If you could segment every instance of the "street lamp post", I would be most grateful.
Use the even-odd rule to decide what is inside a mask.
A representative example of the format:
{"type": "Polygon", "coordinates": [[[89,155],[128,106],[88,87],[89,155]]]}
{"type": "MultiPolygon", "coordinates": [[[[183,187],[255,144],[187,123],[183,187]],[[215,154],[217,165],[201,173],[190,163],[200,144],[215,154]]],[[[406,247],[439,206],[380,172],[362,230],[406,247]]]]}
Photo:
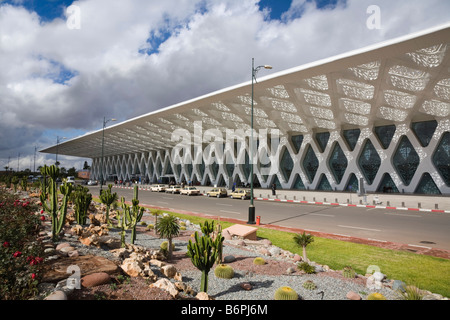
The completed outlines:
{"type": "Polygon", "coordinates": [[[103,121],[102,138],[102,153],[101,157],[100,176],[100,194],[102,193],[103,179],[103,167],[104,149],[104,133],[106,125],[109,121],[116,121],[116,119],[112,119],[106,120],[106,118],[105,116],[103,121]]]}
{"type": "Polygon", "coordinates": [[[64,139],[68,139],[65,137],[61,137],[57,136],[56,152],[56,155],[55,164],[57,168],[59,164],[58,163],[58,149],[59,143],[64,139]]]}
{"type": "Polygon", "coordinates": [[[254,162],[253,164],[254,154],[254,144],[253,137],[254,123],[253,119],[254,109],[254,82],[256,82],[256,75],[258,71],[262,68],[268,69],[272,69],[272,66],[268,65],[261,65],[255,68],[254,65],[254,58],[252,58],[252,84],[251,115],[251,138],[250,142],[251,148],[251,156],[249,157],[251,162],[250,182],[251,188],[250,203],[248,215],[248,220],[247,224],[256,224],[255,217],[254,194],[254,189],[253,176],[254,172],[253,170],[254,162]]]}

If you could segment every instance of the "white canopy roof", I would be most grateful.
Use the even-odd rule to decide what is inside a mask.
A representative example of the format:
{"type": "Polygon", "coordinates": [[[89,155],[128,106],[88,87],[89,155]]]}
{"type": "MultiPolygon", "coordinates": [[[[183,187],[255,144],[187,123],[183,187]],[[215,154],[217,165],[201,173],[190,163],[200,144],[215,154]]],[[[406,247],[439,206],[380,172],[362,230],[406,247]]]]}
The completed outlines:
{"type": "MultiPolygon", "coordinates": [[[[254,129],[277,128],[283,134],[293,135],[324,131],[338,131],[342,129],[371,127],[377,125],[404,123],[434,119],[450,119],[450,23],[435,28],[362,49],[259,78],[254,88],[254,129]]],[[[104,156],[165,149],[175,146],[177,142],[171,142],[171,133],[179,127],[193,132],[195,121],[202,121],[203,130],[214,128],[224,131],[228,129],[249,129],[251,121],[251,81],[244,83],[152,112],[105,128],[104,156]]],[[[58,154],[90,158],[100,158],[102,150],[102,129],[58,144],[58,154]]],[[[40,151],[46,153],[56,153],[56,145],[40,151]]]]}

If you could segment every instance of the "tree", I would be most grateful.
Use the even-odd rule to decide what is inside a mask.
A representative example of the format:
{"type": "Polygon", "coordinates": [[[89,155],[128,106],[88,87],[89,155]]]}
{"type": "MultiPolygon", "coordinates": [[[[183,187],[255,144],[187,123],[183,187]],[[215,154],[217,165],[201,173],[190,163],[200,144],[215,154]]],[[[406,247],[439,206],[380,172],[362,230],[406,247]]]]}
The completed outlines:
{"type": "Polygon", "coordinates": [[[169,215],[167,215],[160,219],[159,220],[155,226],[156,231],[158,232],[161,238],[166,238],[168,241],[168,260],[170,260],[172,256],[172,238],[178,236],[180,230],[180,226],[178,224],[175,216],[169,215]]]}
{"type": "Polygon", "coordinates": [[[83,170],[89,170],[90,168],[90,166],[89,166],[87,161],[85,161],[83,166],[83,170]]]}
{"type": "Polygon", "coordinates": [[[303,260],[306,261],[307,261],[306,249],[307,245],[308,245],[314,241],[314,239],[313,235],[309,234],[305,234],[305,232],[302,233],[304,234],[298,234],[293,237],[295,238],[293,238],[297,245],[301,246],[303,250],[303,260]]]}
{"type": "Polygon", "coordinates": [[[67,172],[68,176],[76,176],[76,174],[77,172],[75,167],[71,167],[73,168],[69,168],[67,172]]]}

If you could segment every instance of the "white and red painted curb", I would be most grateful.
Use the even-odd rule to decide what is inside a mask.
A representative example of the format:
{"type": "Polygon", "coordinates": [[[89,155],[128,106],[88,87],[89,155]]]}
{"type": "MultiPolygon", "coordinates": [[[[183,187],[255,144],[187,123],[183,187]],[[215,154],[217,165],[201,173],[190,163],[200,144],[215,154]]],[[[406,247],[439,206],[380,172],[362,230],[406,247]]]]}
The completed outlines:
{"type": "MultiPolygon", "coordinates": [[[[430,209],[418,208],[396,207],[391,206],[371,205],[341,203],[327,202],[308,201],[271,198],[255,197],[254,200],[263,201],[285,202],[290,203],[310,204],[317,205],[327,205],[336,206],[353,207],[368,208],[385,209],[394,210],[417,211],[423,212],[444,213],[450,213],[450,210],[430,209]]],[[[126,189],[132,189],[135,187],[119,186],[114,186],[115,188],[126,189]]],[[[137,188],[143,191],[151,191],[150,187],[148,188],[142,187],[137,188]]],[[[206,195],[205,193],[201,195],[206,195]]]]}

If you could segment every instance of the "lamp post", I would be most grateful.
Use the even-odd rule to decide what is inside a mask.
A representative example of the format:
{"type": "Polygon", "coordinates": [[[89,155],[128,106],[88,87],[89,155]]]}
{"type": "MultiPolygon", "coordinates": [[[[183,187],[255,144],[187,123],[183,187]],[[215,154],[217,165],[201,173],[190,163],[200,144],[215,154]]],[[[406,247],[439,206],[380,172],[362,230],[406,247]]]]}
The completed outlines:
{"type": "Polygon", "coordinates": [[[254,162],[253,164],[254,146],[253,136],[254,124],[253,118],[254,110],[254,82],[256,82],[256,75],[258,71],[262,68],[268,69],[272,69],[272,66],[268,65],[261,65],[255,68],[254,65],[254,58],[252,58],[252,84],[251,115],[251,138],[250,142],[251,148],[251,155],[249,158],[251,159],[251,163],[250,182],[251,187],[250,204],[248,214],[248,220],[247,224],[256,224],[255,217],[254,195],[253,170],[254,162]]]}
{"type": "Polygon", "coordinates": [[[55,164],[57,168],[59,164],[58,161],[58,146],[60,142],[64,139],[68,139],[65,137],[61,137],[57,136],[56,152],[56,155],[55,164]]]}
{"type": "Polygon", "coordinates": [[[102,193],[103,179],[103,167],[104,149],[104,133],[106,125],[109,121],[116,121],[116,119],[108,119],[107,121],[105,116],[103,121],[102,138],[102,153],[101,157],[100,176],[100,194],[102,193]]]}

